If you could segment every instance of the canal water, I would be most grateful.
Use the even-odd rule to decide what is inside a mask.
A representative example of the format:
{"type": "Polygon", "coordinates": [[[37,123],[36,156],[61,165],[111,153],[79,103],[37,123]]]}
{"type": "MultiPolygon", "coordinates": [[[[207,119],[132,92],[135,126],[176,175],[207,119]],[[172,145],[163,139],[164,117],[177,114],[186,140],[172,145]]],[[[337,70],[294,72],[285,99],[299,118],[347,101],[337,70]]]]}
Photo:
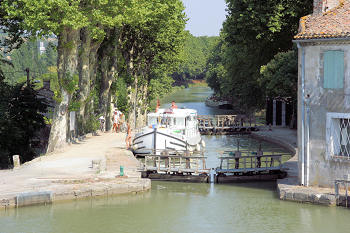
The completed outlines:
{"type": "MultiPolygon", "coordinates": [[[[332,208],[314,205],[280,201],[277,196],[275,182],[269,182],[242,184],[195,184],[160,182],[152,182],[152,190],[146,193],[89,199],[44,206],[27,207],[0,212],[0,233],[16,233],[20,232],[41,233],[47,232],[58,233],[86,233],[133,232],[158,233],[198,232],[203,233],[220,232],[255,232],[268,233],[281,232],[288,233],[301,232],[306,233],[327,232],[350,232],[350,211],[344,208],[332,208]]],[[[205,136],[207,146],[208,166],[213,167],[217,166],[218,161],[217,157],[220,152],[227,149],[234,149],[235,143],[240,139],[240,145],[246,148],[256,148],[260,142],[247,137],[229,136],[205,136]]],[[[203,100],[211,93],[210,89],[203,87],[194,87],[168,97],[164,102],[176,101],[178,106],[184,106],[197,109],[200,114],[210,114],[227,113],[223,111],[205,107],[203,100]]],[[[284,150],[268,143],[261,143],[264,151],[285,152],[284,150]]]]}

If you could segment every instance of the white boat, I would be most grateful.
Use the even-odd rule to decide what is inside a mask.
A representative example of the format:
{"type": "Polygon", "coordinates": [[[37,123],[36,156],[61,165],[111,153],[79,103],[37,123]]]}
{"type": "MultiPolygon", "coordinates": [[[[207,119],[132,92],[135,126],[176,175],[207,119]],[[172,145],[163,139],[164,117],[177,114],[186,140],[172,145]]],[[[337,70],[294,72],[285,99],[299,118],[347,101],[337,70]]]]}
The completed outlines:
{"type": "Polygon", "coordinates": [[[200,151],[204,149],[205,144],[201,137],[198,126],[197,115],[197,111],[192,109],[160,109],[156,112],[150,113],[147,116],[147,126],[139,130],[135,135],[133,142],[133,150],[135,154],[147,154],[154,153],[159,154],[164,151],[200,151]]]}

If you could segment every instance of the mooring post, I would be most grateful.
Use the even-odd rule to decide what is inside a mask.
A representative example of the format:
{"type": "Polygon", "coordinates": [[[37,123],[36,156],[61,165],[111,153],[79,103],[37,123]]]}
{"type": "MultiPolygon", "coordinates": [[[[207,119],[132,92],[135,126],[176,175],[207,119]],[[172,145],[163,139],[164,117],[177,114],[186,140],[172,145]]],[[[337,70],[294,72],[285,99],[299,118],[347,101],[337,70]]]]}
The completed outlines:
{"type": "Polygon", "coordinates": [[[212,183],[216,183],[216,178],[217,174],[215,169],[213,168],[211,168],[209,174],[209,182],[212,183]]]}
{"type": "Polygon", "coordinates": [[[236,151],[235,154],[235,169],[239,169],[239,161],[241,156],[241,152],[240,151],[236,151]]]}
{"type": "Polygon", "coordinates": [[[261,157],[263,156],[263,152],[261,148],[261,142],[259,145],[259,148],[257,152],[257,167],[260,168],[261,166],[261,157]]]}
{"type": "Polygon", "coordinates": [[[19,155],[13,155],[13,163],[14,169],[21,167],[20,166],[20,159],[19,155]]]}
{"type": "MultiPolygon", "coordinates": [[[[186,168],[189,169],[191,168],[190,163],[190,159],[188,158],[186,158],[186,168]]],[[[188,151],[185,152],[186,157],[189,157],[190,156],[190,152],[188,151]]]]}

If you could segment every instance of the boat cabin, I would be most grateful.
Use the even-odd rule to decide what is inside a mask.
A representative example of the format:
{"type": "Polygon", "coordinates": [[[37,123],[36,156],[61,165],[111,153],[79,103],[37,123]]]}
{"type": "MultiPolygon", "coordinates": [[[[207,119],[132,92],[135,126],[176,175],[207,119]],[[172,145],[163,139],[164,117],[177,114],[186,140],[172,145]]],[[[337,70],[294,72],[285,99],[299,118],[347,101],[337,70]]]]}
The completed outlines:
{"type": "Polygon", "coordinates": [[[149,113],[148,116],[147,123],[148,127],[160,129],[169,128],[175,130],[172,132],[185,135],[189,137],[194,136],[198,134],[198,130],[197,111],[192,109],[160,109],[155,113],[149,113]]]}

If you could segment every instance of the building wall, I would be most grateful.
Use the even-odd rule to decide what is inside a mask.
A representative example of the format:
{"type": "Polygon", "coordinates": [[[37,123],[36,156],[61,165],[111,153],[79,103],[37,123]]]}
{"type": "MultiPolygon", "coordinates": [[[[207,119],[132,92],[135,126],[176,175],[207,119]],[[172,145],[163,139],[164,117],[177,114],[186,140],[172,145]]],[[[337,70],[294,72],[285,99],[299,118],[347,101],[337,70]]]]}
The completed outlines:
{"type": "Polygon", "coordinates": [[[314,14],[318,14],[323,13],[332,9],[340,4],[341,0],[314,0],[313,8],[313,12],[314,14]]]}
{"type": "MultiPolygon", "coordinates": [[[[309,95],[310,114],[310,157],[309,184],[313,186],[319,186],[330,187],[334,185],[334,180],[343,178],[346,174],[350,173],[350,161],[343,159],[337,159],[329,157],[326,152],[327,145],[326,134],[326,124],[327,112],[350,113],[350,41],[345,44],[304,44],[305,54],[305,96],[309,95]],[[345,73],[344,78],[344,89],[323,89],[323,53],[330,50],[340,50],[344,51],[344,69],[345,73]]],[[[299,48],[299,82],[298,105],[298,125],[301,126],[302,121],[301,76],[301,66],[302,50],[299,48]]],[[[302,144],[301,127],[298,127],[299,163],[299,176],[301,179],[301,154],[302,144]]],[[[308,113],[305,108],[305,115],[308,113]]],[[[305,139],[305,146],[308,144],[305,139]]],[[[307,132],[307,126],[304,131],[307,132]]]]}

